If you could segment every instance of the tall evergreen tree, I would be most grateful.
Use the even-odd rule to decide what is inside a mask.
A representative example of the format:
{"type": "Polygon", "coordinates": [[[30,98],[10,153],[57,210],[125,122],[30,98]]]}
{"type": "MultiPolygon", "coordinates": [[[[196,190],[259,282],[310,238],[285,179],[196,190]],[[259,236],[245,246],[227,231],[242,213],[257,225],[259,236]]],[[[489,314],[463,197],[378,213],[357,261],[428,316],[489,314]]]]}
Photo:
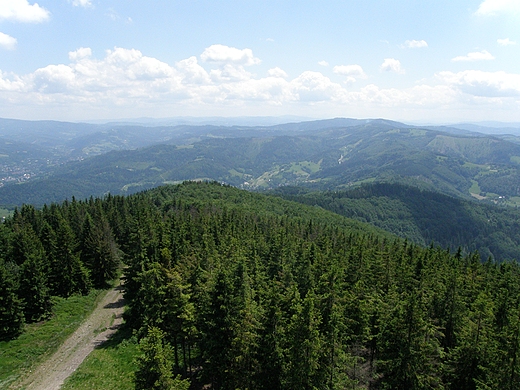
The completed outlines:
{"type": "Polygon", "coordinates": [[[107,286],[107,282],[115,278],[120,265],[120,252],[114,239],[108,222],[104,216],[100,215],[95,223],[91,216],[87,212],[81,233],[80,246],[80,258],[84,265],[89,269],[92,282],[96,288],[102,288],[107,286]]]}
{"type": "Polygon", "coordinates": [[[51,299],[47,276],[43,268],[44,264],[43,257],[33,255],[29,255],[27,259],[21,267],[20,279],[18,293],[19,298],[23,300],[24,304],[24,313],[26,322],[36,322],[48,316],[51,310],[51,299]]]}
{"type": "Polygon", "coordinates": [[[191,341],[191,337],[195,332],[195,308],[190,299],[191,297],[189,290],[190,286],[183,281],[180,273],[174,270],[170,270],[166,272],[166,277],[164,289],[164,294],[165,316],[164,327],[168,338],[173,345],[174,353],[175,368],[178,372],[180,366],[179,347],[180,344],[185,374],[187,373],[189,364],[188,345],[191,341]]]}
{"type": "Polygon", "coordinates": [[[313,290],[309,290],[305,299],[301,300],[298,292],[295,293],[293,304],[293,314],[288,324],[287,333],[287,343],[285,355],[283,382],[284,388],[293,389],[311,390],[324,387],[326,384],[323,377],[320,373],[321,368],[319,364],[322,351],[323,341],[319,331],[321,317],[316,306],[316,297],[313,290]]]}
{"type": "Polygon", "coordinates": [[[50,293],[48,285],[48,264],[44,249],[31,224],[25,223],[24,225],[16,227],[16,231],[13,236],[12,253],[11,259],[16,259],[15,261],[20,264],[20,272],[18,286],[18,297],[24,302],[24,313],[26,322],[33,322],[38,321],[49,313],[51,308],[50,293]]]}
{"type": "Polygon", "coordinates": [[[67,297],[75,293],[86,294],[90,288],[90,283],[88,271],[81,262],[79,255],[76,250],[76,239],[67,221],[60,216],[56,222],[58,226],[56,232],[56,253],[50,264],[50,276],[53,283],[53,293],[60,296],[67,297]]]}
{"type": "Polygon", "coordinates": [[[229,370],[232,364],[232,356],[231,356],[233,336],[233,322],[234,306],[231,283],[227,274],[223,270],[219,270],[216,276],[215,284],[210,294],[210,300],[201,324],[199,326],[202,332],[200,345],[204,366],[204,373],[211,382],[214,389],[229,389],[232,382],[229,370]]]}
{"type": "Polygon", "coordinates": [[[164,333],[158,328],[152,327],[149,328],[145,337],[140,340],[139,347],[140,355],[136,358],[137,368],[134,379],[135,390],[188,390],[190,385],[187,380],[183,380],[178,376],[173,376],[172,367],[172,351],[170,346],[164,339],[164,333]]]}
{"type": "Polygon", "coordinates": [[[15,284],[8,269],[7,269],[4,261],[0,258],[0,341],[7,341],[16,337],[22,333],[24,324],[23,304],[16,294],[15,284]]]}

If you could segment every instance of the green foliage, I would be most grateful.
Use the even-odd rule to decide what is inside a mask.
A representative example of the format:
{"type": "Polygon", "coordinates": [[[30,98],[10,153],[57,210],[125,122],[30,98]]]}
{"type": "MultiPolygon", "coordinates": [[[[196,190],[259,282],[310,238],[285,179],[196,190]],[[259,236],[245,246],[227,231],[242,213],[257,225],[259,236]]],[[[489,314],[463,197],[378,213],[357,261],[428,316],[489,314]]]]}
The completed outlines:
{"type": "Polygon", "coordinates": [[[2,317],[3,323],[2,339],[17,337],[23,327],[19,320],[20,314],[27,324],[48,318],[52,309],[51,296],[69,297],[75,294],[87,295],[92,285],[98,288],[106,287],[119,271],[121,254],[104,211],[99,200],[89,202],[66,202],[61,205],[52,204],[40,210],[25,204],[20,210],[15,209],[11,218],[0,224],[0,259],[2,271],[8,276],[2,285],[5,303],[1,308],[6,311],[2,317]],[[96,215],[96,223],[90,216],[89,211],[96,215]]]}
{"type": "MultiPolygon", "coordinates": [[[[215,389],[428,389],[515,388],[519,382],[518,347],[520,343],[520,266],[514,262],[481,262],[478,252],[466,253],[461,247],[454,253],[431,244],[428,249],[317,207],[307,206],[275,197],[251,193],[215,183],[192,183],[163,187],[124,198],[116,196],[85,202],[70,202],[45,208],[41,211],[16,213],[0,231],[0,242],[6,242],[11,249],[17,226],[29,223],[51,260],[50,277],[53,273],[52,263],[59,253],[70,255],[68,262],[88,269],[88,257],[77,248],[85,248],[96,222],[89,215],[104,215],[117,246],[124,252],[125,267],[126,332],[134,331],[139,346],[135,375],[135,388],[181,388],[210,386],[215,389]],[[78,235],[72,234],[72,223],[81,227],[78,235]],[[63,253],[64,237],[70,240],[63,253]]],[[[16,275],[20,275],[20,265],[10,263],[16,275]]],[[[76,273],[70,269],[65,273],[73,278],[76,273]]],[[[387,187],[399,194],[401,187],[387,187]]]]}
{"type": "Polygon", "coordinates": [[[323,342],[319,331],[319,327],[321,320],[321,316],[315,305],[316,296],[311,289],[302,302],[298,292],[296,292],[291,303],[291,308],[294,312],[289,320],[287,327],[287,331],[286,352],[282,384],[284,388],[312,389],[321,387],[325,382],[320,378],[320,367],[319,362],[320,354],[323,342]]]}
{"type": "Polygon", "coordinates": [[[24,325],[23,304],[16,294],[15,284],[11,276],[9,271],[2,260],[0,258],[0,341],[8,340],[17,337],[22,333],[24,325]]]}
{"type": "Polygon", "coordinates": [[[90,214],[87,213],[84,224],[81,230],[80,249],[81,253],[80,257],[84,265],[89,269],[92,282],[96,288],[102,288],[107,286],[107,282],[115,278],[120,267],[120,253],[113,237],[112,231],[106,218],[102,213],[98,213],[95,224],[90,214]]]}
{"type": "Polygon", "coordinates": [[[27,223],[23,226],[16,226],[12,241],[10,259],[20,265],[19,270],[18,287],[17,291],[18,297],[22,300],[24,307],[25,322],[36,322],[45,317],[49,314],[51,307],[51,298],[49,290],[47,274],[48,272],[48,262],[42,244],[31,226],[27,223]]]}
{"type": "Polygon", "coordinates": [[[140,354],[136,359],[137,368],[135,375],[135,390],[188,390],[189,386],[188,382],[172,375],[172,351],[170,345],[164,342],[164,333],[157,328],[152,327],[148,329],[147,335],[140,340],[139,347],[140,354]]]}
{"type": "Polygon", "coordinates": [[[89,292],[90,286],[90,282],[88,272],[81,260],[79,254],[76,249],[76,241],[70,225],[64,220],[59,220],[59,224],[56,230],[56,251],[55,256],[51,264],[51,270],[53,277],[53,292],[57,295],[66,297],[74,293],[80,293],[84,294],[89,292]]]}
{"type": "Polygon", "coordinates": [[[310,205],[318,206],[347,217],[371,224],[421,245],[435,244],[454,251],[461,246],[466,254],[477,250],[485,261],[490,255],[497,261],[520,259],[520,211],[516,209],[500,207],[453,198],[440,194],[394,183],[377,183],[364,185],[350,190],[340,191],[297,193],[294,188],[277,190],[275,193],[285,198],[310,205]]]}

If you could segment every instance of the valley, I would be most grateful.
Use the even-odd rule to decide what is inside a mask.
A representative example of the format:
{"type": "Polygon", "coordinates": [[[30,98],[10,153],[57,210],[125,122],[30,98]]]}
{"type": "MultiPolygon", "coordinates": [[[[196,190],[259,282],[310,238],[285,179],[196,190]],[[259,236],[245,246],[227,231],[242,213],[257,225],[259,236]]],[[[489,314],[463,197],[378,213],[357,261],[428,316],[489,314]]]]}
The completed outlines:
{"type": "MultiPolygon", "coordinates": [[[[32,353],[27,341],[37,336],[42,346],[30,364],[57,364],[49,355],[59,347],[43,339],[58,339],[66,347],[61,328],[42,327],[42,334],[36,333],[39,323],[51,325],[65,303],[80,311],[78,300],[101,294],[124,272],[124,322],[113,338],[81,355],[85,360],[63,384],[65,389],[151,389],[150,377],[178,390],[213,388],[302,388],[310,384],[318,388],[384,389],[389,388],[470,388],[474,380],[510,387],[520,383],[520,375],[505,375],[520,366],[492,346],[514,356],[518,323],[514,308],[520,296],[520,208],[520,144],[502,137],[452,128],[415,127],[393,121],[336,119],[259,127],[210,125],[149,128],[136,126],[75,128],[76,124],[63,124],[56,139],[44,132],[30,144],[21,142],[22,134],[2,134],[3,170],[15,169],[22,178],[6,181],[0,189],[0,292],[3,302],[0,361],[7,369],[0,372],[0,383],[33,385],[54,379],[45,375],[27,376],[16,368],[15,357],[32,353]],[[486,337],[476,340],[475,321],[481,321],[486,337]],[[473,360],[487,370],[467,367],[473,360]]],[[[71,319],[70,335],[88,329],[89,319],[82,326],[71,319]]],[[[105,334],[96,330],[81,342],[86,346],[105,334]]],[[[66,377],[69,363],[58,370],[66,377]]]]}
{"type": "Polygon", "coordinates": [[[37,123],[32,123],[26,134],[7,131],[0,135],[18,140],[38,133],[39,137],[32,144],[33,150],[23,143],[13,150],[4,150],[3,170],[10,169],[8,164],[16,164],[18,185],[5,185],[0,190],[0,205],[13,207],[25,202],[38,205],[74,197],[79,199],[106,194],[128,194],[160,185],[188,180],[214,180],[251,190],[265,190],[290,185],[322,190],[346,189],[366,182],[399,182],[466,199],[473,198],[516,207],[520,199],[520,144],[497,137],[448,127],[417,127],[385,120],[365,120],[339,119],[285,124],[270,126],[194,126],[190,125],[154,127],[94,125],[62,124],[58,131],[69,136],[66,142],[36,132],[37,123]],[[19,160],[13,159],[17,152],[32,158],[19,160]],[[39,156],[34,149],[37,145],[39,156]]]}

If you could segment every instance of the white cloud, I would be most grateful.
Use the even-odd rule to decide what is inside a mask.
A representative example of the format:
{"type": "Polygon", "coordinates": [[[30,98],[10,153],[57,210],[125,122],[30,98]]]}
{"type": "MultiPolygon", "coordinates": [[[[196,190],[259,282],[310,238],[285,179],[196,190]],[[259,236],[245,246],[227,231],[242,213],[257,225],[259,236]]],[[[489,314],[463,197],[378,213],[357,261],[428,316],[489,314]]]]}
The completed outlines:
{"type": "Polygon", "coordinates": [[[503,46],[515,45],[518,43],[515,41],[513,41],[508,38],[504,38],[506,39],[497,39],[497,41],[498,45],[503,46]]]}
{"type": "Polygon", "coordinates": [[[192,56],[187,59],[177,62],[177,69],[182,73],[183,77],[183,82],[191,84],[209,84],[211,81],[208,73],[203,67],[199,65],[196,57],[192,56]]]}
{"type": "Polygon", "coordinates": [[[242,50],[232,47],[224,46],[226,45],[217,44],[209,47],[205,49],[201,55],[201,59],[205,62],[233,63],[235,64],[246,65],[246,66],[258,64],[261,62],[258,58],[254,57],[251,49],[242,49],[242,50]]]}
{"type": "Polygon", "coordinates": [[[143,56],[140,51],[132,49],[115,48],[114,50],[107,50],[104,60],[91,59],[92,52],[90,48],[81,48],[69,54],[70,64],[49,65],[21,78],[24,83],[24,89],[40,100],[45,96],[56,94],[61,94],[71,100],[88,98],[99,102],[111,99],[121,101],[138,98],[148,98],[154,95],[171,92],[173,87],[180,85],[181,78],[177,71],[169,65],[154,58],[143,56]]]}
{"type": "Polygon", "coordinates": [[[240,65],[230,64],[225,64],[222,68],[216,69],[210,71],[210,75],[211,79],[218,83],[227,82],[237,82],[246,81],[251,79],[252,75],[244,69],[244,67],[240,65]]]}
{"type": "Polygon", "coordinates": [[[84,48],[82,47],[73,52],[69,52],[68,56],[71,61],[77,61],[86,58],[90,57],[92,54],[92,52],[90,48],[84,48]]]}
{"type": "Polygon", "coordinates": [[[480,4],[478,9],[476,12],[477,15],[484,15],[482,16],[495,15],[501,13],[516,13],[520,12],[520,1],[516,0],[485,0],[480,4]]]}
{"type": "Polygon", "coordinates": [[[326,61],[322,60],[323,61],[319,61],[318,64],[319,65],[324,67],[328,67],[329,65],[330,64],[326,61]]]}
{"type": "Polygon", "coordinates": [[[19,76],[15,75],[10,75],[3,73],[0,69],[0,92],[23,92],[26,88],[23,80],[19,76]]]}
{"type": "Polygon", "coordinates": [[[52,94],[55,93],[62,93],[71,92],[78,84],[74,70],[70,67],[62,64],[58,65],[49,65],[45,68],[41,68],[32,74],[32,86],[33,90],[52,94]]]}
{"type": "Polygon", "coordinates": [[[313,102],[317,102],[339,100],[344,96],[345,92],[341,85],[334,83],[328,78],[319,72],[305,71],[295,79],[291,81],[291,86],[299,101],[313,102]]]}
{"type": "Polygon", "coordinates": [[[457,73],[449,72],[438,72],[437,77],[448,85],[455,86],[463,92],[471,95],[483,97],[520,97],[520,74],[512,74],[501,71],[497,72],[487,72],[475,70],[468,70],[457,73]]]}
{"type": "Polygon", "coordinates": [[[222,85],[213,90],[214,96],[222,103],[233,105],[242,106],[250,102],[255,102],[267,104],[269,106],[279,106],[285,103],[296,100],[296,97],[290,86],[290,83],[279,77],[269,77],[258,79],[250,79],[244,82],[222,85]]]}
{"type": "MultiPolygon", "coordinates": [[[[115,47],[97,59],[90,48],[82,48],[69,52],[69,64],[51,64],[24,75],[0,72],[0,115],[23,115],[23,111],[37,112],[44,117],[52,115],[61,120],[75,112],[75,118],[153,115],[234,115],[238,112],[253,115],[271,115],[275,112],[280,115],[290,112],[330,116],[394,116],[399,112],[415,112],[417,118],[435,118],[448,112],[459,116],[461,112],[470,113],[468,117],[485,119],[485,113],[498,112],[506,108],[515,114],[520,107],[520,74],[474,71],[438,73],[430,85],[424,82],[411,88],[382,88],[373,84],[355,90],[333,81],[320,72],[305,71],[291,80],[286,72],[277,67],[269,69],[263,77],[245,71],[246,60],[225,63],[208,61],[204,63],[194,55],[170,65],[155,58],[146,56],[138,50],[115,47]]],[[[360,65],[342,65],[333,68],[333,72],[353,79],[363,77],[365,73],[360,65]]],[[[400,63],[393,59],[386,59],[382,68],[402,73],[400,63]]]]}
{"type": "Polygon", "coordinates": [[[169,65],[154,58],[143,56],[140,51],[133,49],[116,48],[113,50],[107,50],[106,55],[105,62],[114,73],[123,71],[121,72],[127,79],[143,81],[166,79],[174,76],[175,70],[169,65]]]}
{"type": "Polygon", "coordinates": [[[78,6],[82,7],[87,8],[92,6],[92,1],[90,0],[70,0],[73,6],[78,6]]]}
{"type": "Polygon", "coordinates": [[[392,58],[386,58],[380,68],[381,71],[389,72],[404,73],[404,71],[401,67],[401,64],[399,60],[392,58]]]}
{"type": "Polygon", "coordinates": [[[465,56],[458,56],[453,58],[452,61],[456,62],[467,61],[472,61],[489,60],[493,60],[496,58],[495,57],[485,50],[483,50],[479,52],[471,52],[469,53],[465,56]]]}
{"type": "Polygon", "coordinates": [[[366,75],[360,65],[355,64],[353,65],[345,65],[335,66],[332,71],[336,74],[344,75],[359,78],[366,78],[366,75]]]}
{"type": "Polygon", "coordinates": [[[411,49],[428,47],[428,45],[426,41],[424,40],[406,40],[403,46],[401,47],[407,48],[411,48],[411,49]]]}
{"type": "Polygon", "coordinates": [[[31,22],[35,23],[42,22],[49,19],[50,15],[50,12],[36,3],[30,5],[27,0],[2,0],[0,3],[0,20],[11,20],[21,22],[31,22]]]}
{"type": "Polygon", "coordinates": [[[356,82],[358,78],[366,79],[367,77],[360,65],[354,64],[356,65],[345,65],[335,66],[332,71],[336,74],[347,76],[345,82],[350,85],[356,82]]]}
{"type": "Polygon", "coordinates": [[[269,69],[268,72],[268,76],[272,77],[283,78],[287,78],[288,76],[288,74],[280,68],[278,67],[274,67],[276,68],[269,69]]]}
{"type": "Polygon", "coordinates": [[[0,48],[3,48],[9,50],[13,50],[15,49],[17,44],[17,40],[14,38],[8,35],[1,32],[0,33],[0,48]]]}

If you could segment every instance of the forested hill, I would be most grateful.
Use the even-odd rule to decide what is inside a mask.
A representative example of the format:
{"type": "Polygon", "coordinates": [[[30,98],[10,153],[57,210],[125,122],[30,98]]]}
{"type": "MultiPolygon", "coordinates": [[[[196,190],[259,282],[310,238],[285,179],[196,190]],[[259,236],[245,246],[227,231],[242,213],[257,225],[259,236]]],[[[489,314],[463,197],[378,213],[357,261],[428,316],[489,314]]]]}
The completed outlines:
{"type": "Polygon", "coordinates": [[[520,260],[520,210],[516,208],[502,207],[455,198],[438,193],[396,183],[371,183],[347,190],[318,192],[299,187],[282,187],[271,192],[287,199],[314,206],[318,206],[344,216],[374,225],[423,246],[434,244],[455,251],[460,247],[465,254],[478,251],[484,262],[490,257],[499,262],[505,260],[520,260]]]}
{"type": "Polygon", "coordinates": [[[0,294],[3,303],[0,328],[2,340],[14,337],[23,329],[23,322],[39,321],[49,315],[49,296],[85,293],[91,285],[102,285],[112,277],[120,259],[125,267],[126,326],[139,338],[140,355],[136,357],[135,388],[148,390],[155,382],[185,390],[190,383],[217,389],[427,389],[519,388],[520,384],[519,334],[520,266],[516,263],[481,263],[477,254],[464,255],[436,247],[424,248],[378,232],[369,226],[348,220],[323,210],[216,184],[190,182],[179,186],[163,187],[127,197],[116,196],[50,205],[38,210],[26,205],[0,226],[0,294]]]}
{"type": "Polygon", "coordinates": [[[36,205],[62,201],[73,196],[80,199],[107,194],[130,194],[160,185],[197,179],[214,180],[250,190],[274,188],[289,185],[305,186],[318,190],[339,190],[368,181],[394,181],[406,183],[466,199],[473,197],[515,205],[520,204],[520,144],[481,134],[456,135],[384,120],[363,121],[333,120],[281,125],[263,128],[224,128],[212,126],[176,128],[173,135],[167,132],[173,129],[158,129],[134,128],[117,137],[118,141],[106,139],[102,143],[82,148],[73,148],[83,160],[63,164],[51,163],[43,156],[29,160],[27,154],[35,148],[26,148],[23,159],[15,163],[9,159],[13,151],[11,147],[0,150],[0,161],[4,170],[21,173],[26,168],[28,174],[17,179],[24,182],[16,185],[12,173],[0,183],[0,206],[14,206],[29,203],[36,205]],[[139,149],[114,151],[83,159],[92,150],[129,147],[136,144],[143,146],[139,149]],[[148,135],[157,142],[166,137],[161,144],[152,145],[143,139],[148,135]]]}

